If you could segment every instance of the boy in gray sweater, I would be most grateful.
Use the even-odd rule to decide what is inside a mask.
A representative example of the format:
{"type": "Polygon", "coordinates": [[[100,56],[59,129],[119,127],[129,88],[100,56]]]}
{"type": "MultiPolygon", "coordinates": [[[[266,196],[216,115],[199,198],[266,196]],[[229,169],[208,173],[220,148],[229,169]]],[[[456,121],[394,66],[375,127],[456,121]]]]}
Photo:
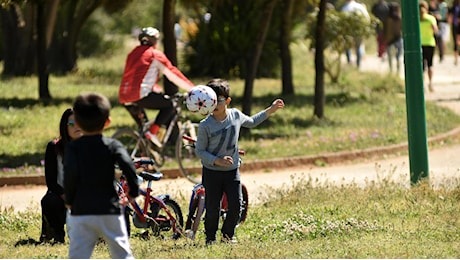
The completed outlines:
{"type": "Polygon", "coordinates": [[[234,235],[240,212],[242,201],[242,194],[239,170],[240,162],[238,151],[238,140],[241,127],[251,128],[260,124],[279,109],[284,107],[284,102],[280,99],[276,99],[271,106],[251,117],[244,114],[236,108],[227,109],[231,101],[229,94],[230,90],[228,82],[222,79],[213,79],[206,85],[213,89],[216,93],[218,102],[215,110],[211,114],[201,121],[198,130],[198,134],[195,151],[201,159],[202,165],[202,182],[206,191],[205,203],[206,211],[205,224],[206,244],[208,245],[216,243],[216,235],[219,223],[220,205],[220,201],[224,192],[226,193],[228,202],[228,212],[222,227],[222,242],[235,243],[237,242],[234,235]]]}

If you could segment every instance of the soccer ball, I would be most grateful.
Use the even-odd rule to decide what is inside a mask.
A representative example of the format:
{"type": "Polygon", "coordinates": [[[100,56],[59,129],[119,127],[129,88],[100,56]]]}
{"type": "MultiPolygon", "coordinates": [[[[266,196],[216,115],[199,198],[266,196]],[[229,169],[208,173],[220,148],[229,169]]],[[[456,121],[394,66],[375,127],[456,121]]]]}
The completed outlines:
{"type": "Polygon", "coordinates": [[[186,99],[186,105],[188,110],[194,113],[198,113],[204,116],[208,115],[214,111],[217,105],[217,97],[215,91],[211,88],[207,86],[201,85],[197,85],[190,90],[186,99]]]}

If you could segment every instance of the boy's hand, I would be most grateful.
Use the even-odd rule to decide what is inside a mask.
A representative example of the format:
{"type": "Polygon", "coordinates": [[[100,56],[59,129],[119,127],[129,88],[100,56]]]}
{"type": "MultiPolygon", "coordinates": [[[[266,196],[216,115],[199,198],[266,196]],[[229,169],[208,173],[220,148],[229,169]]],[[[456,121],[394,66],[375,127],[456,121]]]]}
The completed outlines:
{"type": "Polygon", "coordinates": [[[225,167],[233,165],[233,158],[230,156],[225,156],[222,158],[217,158],[214,163],[215,165],[220,166],[221,166],[225,167]]]}
{"type": "Polygon", "coordinates": [[[266,111],[268,115],[270,115],[274,113],[279,109],[284,107],[284,101],[281,99],[275,99],[277,100],[273,101],[272,105],[268,108],[267,109],[266,111]]]}

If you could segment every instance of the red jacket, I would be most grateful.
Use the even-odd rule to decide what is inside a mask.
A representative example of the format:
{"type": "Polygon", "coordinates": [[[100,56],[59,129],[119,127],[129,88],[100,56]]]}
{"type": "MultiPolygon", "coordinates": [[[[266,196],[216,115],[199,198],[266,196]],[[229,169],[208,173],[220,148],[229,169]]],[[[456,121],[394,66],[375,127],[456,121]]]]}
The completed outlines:
{"type": "Polygon", "coordinates": [[[119,90],[119,100],[121,104],[138,101],[153,91],[158,93],[162,93],[162,88],[158,83],[162,72],[172,83],[188,92],[193,86],[193,85],[168,59],[165,54],[151,46],[143,45],[138,45],[128,56],[126,62],[125,68],[119,90]]]}

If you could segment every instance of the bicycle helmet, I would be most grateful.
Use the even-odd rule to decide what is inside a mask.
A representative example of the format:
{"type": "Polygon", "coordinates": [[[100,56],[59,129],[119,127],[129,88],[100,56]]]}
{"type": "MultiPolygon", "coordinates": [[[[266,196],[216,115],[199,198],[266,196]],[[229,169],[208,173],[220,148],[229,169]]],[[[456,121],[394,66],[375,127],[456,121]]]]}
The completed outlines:
{"type": "Polygon", "coordinates": [[[145,27],[147,28],[142,28],[142,29],[138,37],[139,40],[142,45],[152,45],[156,42],[160,35],[160,33],[156,28],[150,27],[145,27]]]}

